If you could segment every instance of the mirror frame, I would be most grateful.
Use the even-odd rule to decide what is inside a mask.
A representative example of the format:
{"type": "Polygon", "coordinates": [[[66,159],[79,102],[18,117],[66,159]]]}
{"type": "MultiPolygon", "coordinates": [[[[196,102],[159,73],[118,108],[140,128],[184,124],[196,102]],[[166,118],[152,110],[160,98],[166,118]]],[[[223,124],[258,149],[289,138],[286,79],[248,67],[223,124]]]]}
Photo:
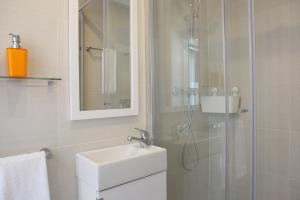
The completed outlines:
{"type": "Polygon", "coordinates": [[[107,118],[138,115],[139,110],[138,77],[139,72],[138,71],[138,17],[138,0],[130,0],[130,51],[131,59],[130,57],[131,65],[130,67],[131,71],[131,107],[123,109],[94,110],[86,111],[80,111],[80,93],[79,54],[79,13],[78,15],[79,0],[69,0],[69,60],[70,82],[70,115],[71,120],[97,119],[98,118],[107,118]]]}

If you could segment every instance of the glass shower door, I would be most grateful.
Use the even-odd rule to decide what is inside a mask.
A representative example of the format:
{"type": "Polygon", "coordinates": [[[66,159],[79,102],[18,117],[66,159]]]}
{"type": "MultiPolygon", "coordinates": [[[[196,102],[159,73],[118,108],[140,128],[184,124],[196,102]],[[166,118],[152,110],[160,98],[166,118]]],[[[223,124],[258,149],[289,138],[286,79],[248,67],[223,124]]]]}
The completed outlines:
{"type": "Polygon", "coordinates": [[[152,130],[154,134],[155,144],[167,148],[168,152],[168,200],[175,200],[225,200],[226,196],[226,117],[225,110],[212,114],[208,109],[204,112],[200,102],[214,95],[224,97],[220,100],[225,106],[224,51],[222,6],[221,1],[213,0],[208,1],[166,0],[152,0],[152,22],[151,26],[152,38],[152,93],[153,97],[152,130]]]}
{"type": "Polygon", "coordinates": [[[151,32],[152,116],[151,122],[154,135],[155,144],[164,147],[168,150],[168,200],[251,200],[252,193],[252,82],[250,46],[249,5],[248,0],[151,0],[151,24],[150,28],[151,32]]]}
{"type": "Polygon", "coordinates": [[[253,189],[254,179],[254,144],[253,98],[253,86],[254,80],[252,70],[253,70],[252,39],[252,4],[251,0],[224,0],[224,37],[226,42],[224,51],[225,53],[226,72],[225,76],[227,99],[227,155],[227,199],[232,200],[251,200],[254,196],[254,187],[253,189]],[[239,109],[237,113],[230,113],[231,107],[233,106],[235,97],[237,97],[239,102],[239,109]]]}

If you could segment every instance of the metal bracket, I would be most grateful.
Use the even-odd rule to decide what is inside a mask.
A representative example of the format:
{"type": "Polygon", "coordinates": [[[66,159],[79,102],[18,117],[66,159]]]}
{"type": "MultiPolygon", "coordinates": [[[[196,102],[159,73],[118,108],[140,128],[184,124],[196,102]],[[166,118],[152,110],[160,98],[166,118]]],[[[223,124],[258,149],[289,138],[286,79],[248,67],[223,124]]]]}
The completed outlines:
{"type": "Polygon", "coordinates": [[[50,149],[45,147],[45,148],[40,149],[40,151],[44,151],[46,155],[46,159],[52,159],[53,157],[53,155],[50,149]]]}
{"type": "Polygon", "coordinates": [[[240,111],[238,112],[243,113],[247,113],[248,111],[248,109],[244,108],[240,108],[240,111]]]}
{"type": "Polygon", "coordinates": [[[96,200],[105,200],[103,199],[105,198],[101,197],[101,193],[102,192],[98,191],[96,193],[96,200]]]}

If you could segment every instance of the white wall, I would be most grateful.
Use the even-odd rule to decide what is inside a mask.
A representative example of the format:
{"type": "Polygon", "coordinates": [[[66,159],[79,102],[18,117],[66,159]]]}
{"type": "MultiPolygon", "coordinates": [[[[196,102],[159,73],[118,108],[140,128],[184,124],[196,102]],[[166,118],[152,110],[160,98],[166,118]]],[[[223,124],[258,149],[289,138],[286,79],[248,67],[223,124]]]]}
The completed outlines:
{"type": "MultiPolygon", "coordinates": [[[[0,2],[0,74],[6,74],[5,53],[5,48],[11,45],[8,33],[13,32],[20,34],[22,38],[22,45],[29,49],[29,76],[60,77],[64,80],[58,82],[54,86],[48,87],[46,82],[40,81],[8,81],[0,80],[0,157],[27,152],[36,151],[45,146],[49,147],[53,150],[54,158],[48,162],[50,177],[51,196],[53,200],[76,200],[76,190],[74,164],[74,156],[76,152],[125,143],[127,136],[135,133],[133,127],[139,127],[144,128],[146,123],[145,104],[145,83],[144,54],[140,53],[140,115],[136,117],[129,117],[110,119],[79,121],[75,122],[69,121],[69,80],[68,57],[68,0],[11,0],[0,2]]],[[[139,41],[143,41],[144,31],[143,21],[144,16],[140,16],[141,37],[139,41]]],[[[140,13],[143,13],[143,1],[139,1],[140,13]]],[[[140,47],[142,52],[144,42],[140,42],[140,47]]]]}

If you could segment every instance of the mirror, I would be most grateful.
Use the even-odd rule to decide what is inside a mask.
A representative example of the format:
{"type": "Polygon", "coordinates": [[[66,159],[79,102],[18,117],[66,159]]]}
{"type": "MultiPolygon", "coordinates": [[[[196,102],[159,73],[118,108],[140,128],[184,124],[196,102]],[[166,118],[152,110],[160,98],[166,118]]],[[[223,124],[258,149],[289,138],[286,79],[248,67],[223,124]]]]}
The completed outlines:
{"type": "Polygon", "coordinates": [[[137,0],[70,0],[70,64],[71,98],[71,119],[75,120],[84,119],[113,117],[137,115],[138,111],[138,60],[137,21],[137,0]]]}

